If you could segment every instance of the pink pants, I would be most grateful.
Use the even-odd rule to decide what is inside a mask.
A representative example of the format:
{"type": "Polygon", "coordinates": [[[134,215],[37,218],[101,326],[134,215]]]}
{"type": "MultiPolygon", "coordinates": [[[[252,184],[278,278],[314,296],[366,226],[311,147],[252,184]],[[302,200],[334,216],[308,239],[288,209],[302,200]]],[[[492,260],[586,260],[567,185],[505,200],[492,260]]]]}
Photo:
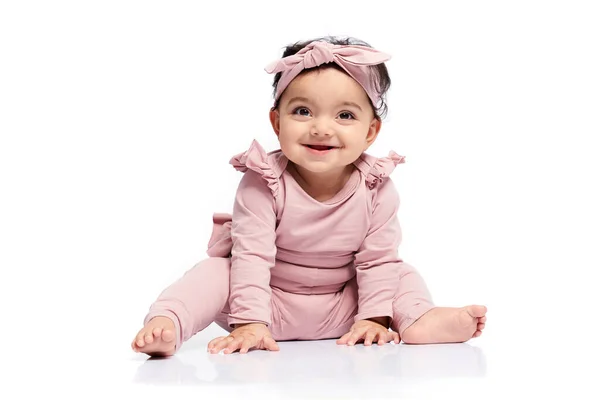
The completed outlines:
{"type": "MultiPolygon", "coordinates": [[[[153,304],[145,318],[144,323],[157,316],[166,316],[173,320],[176,331],[176,351],[187,340],[214,322],[227,331],[233,330],[227,325],[228,307],[230,258],[220,257],[210,257],[198,263],[175,282],[164,290],[153,304]]],[[[325,294],[311,295],[290,293],[272,286],[271,306],[272,312],[272,323],[270,330],[275,341],[292,340],[311,340],[339,338],[348,331],[354,322],[354,317],[357,313],[357,286],[355,278],[347,282],[341,291],[325,294]]],[[[400,334],[423,314],[434,307],[429,297],[414,296],[412,288],[426,288],[425,284],[420,276],[412,267],[407,265],[413,272],[404,275],[398,282],[398,290],[393,302],[393,314],[391,328],[400,334]]]]}

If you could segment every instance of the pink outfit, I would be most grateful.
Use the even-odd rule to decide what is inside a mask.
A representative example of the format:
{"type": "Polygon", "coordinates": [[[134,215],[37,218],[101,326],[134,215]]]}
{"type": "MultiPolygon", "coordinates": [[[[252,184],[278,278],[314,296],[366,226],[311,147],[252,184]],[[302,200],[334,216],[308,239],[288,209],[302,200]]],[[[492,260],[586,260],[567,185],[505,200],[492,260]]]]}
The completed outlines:
{"type": "Polygon", "coordinates": [[[391,151],[388,157],[376,158],[365,153],[354,162],[355,170],[343,189],[328,201],[320,202],[309,196],[286,169],[288,161],[280,149],[267,154],[255,140],[249,150],[232,158],[230,162],[236,169],[244,173],[237,191],[232,214],[214,214],[213,233],[208,246],[209,258],[199,263],[161,293],[145,318],[145,322],[155,316],[162,315],[173,319],[177,332],[177,347],[214,321],[229,332],[236,323],[261,322],[268,325],[275,340],[292,340],[338,338],[348,331],[354,321],[375,317],[388,316],[392,318],[392,329],[401,333],[418,318],[434,306],[424,281],[414,268],[398,257],[397,250],[401,240],[401,231],[397,216],[399,196],[389,175],[404,158],[391,151]]]}

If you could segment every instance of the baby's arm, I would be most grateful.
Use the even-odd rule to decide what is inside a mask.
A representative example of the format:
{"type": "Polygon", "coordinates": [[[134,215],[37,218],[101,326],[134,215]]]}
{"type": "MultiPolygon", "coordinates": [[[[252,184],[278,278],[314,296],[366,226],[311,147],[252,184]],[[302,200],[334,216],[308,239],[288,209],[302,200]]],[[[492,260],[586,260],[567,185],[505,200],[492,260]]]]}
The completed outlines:
{"type": "Polygon", "coordinates": [[[389,322],[393,314],[392,305],[404,267],[403,262],[398,256],[397,250],[401,241],[401,228],[397,217],[400,201],[399,196],[392,180],[387,178],[379,187],[373,206],[371,224],[367,236],[355,256],[355,263],[357,271],[358,295],[358,313],[354,320],[374,319],[389,322]]]}
{"type": "Polygon", "coordinates": [[[233,208],[231,234],[233,243],[231,265],[230,290],[230,316],[227,322],[233,327],[237,324],[245,324],[255,322],[263,323],[270,327],[271,321],[271,309],[270,268],[274,266],[276,254],[275,235],[276,222],[275,201],[272,193],[265,180],[253,171],[247,171],[242,178],[237,191],[233,208]]]}

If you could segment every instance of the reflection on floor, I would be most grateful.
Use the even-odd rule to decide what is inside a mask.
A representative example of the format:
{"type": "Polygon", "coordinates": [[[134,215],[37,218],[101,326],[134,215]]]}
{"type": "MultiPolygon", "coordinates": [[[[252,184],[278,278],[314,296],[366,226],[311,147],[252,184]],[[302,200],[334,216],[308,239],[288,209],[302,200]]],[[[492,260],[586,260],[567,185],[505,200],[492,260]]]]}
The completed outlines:
{"type": "Polygon", "coordinates": [[[208,354],[205,349],[209,340],[222,333],[214,330],[213,334],[205,331],[193,338],[181,348],[180,352],[173,357],[161,359],[147,359],[140,364],[133,382],[154,385],[231,385],[262,384],[277,385],[287,389],[293,388],[301,390],[303,386],[312,385],[325,386],[335,384],[353,387],[376,384],[381,387],[407,382],[421,382],[450,378],[478,378],[486,376],[486,363],[484,353],[471,343],[427,345],[388,344],[380,347],[376,345],[369,347],[359,345],[352,347],[336,345],[334,340],[286,342],[279,342],[281,350],[277,352],[252,351],[244,355],[236,353],[230,355],[218,354],[208,354]]]}

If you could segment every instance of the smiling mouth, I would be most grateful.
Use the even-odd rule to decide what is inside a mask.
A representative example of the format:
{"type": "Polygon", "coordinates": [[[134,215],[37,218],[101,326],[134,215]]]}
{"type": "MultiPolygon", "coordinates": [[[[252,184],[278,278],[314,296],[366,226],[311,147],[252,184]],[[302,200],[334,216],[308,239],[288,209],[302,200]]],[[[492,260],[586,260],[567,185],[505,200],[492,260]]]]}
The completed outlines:
{"type": "Polygon", "coordinates": [[[323,151],[334,149],[337,149],[337,147],[332,146],[314,145],[304,145],[304,146],[314,150],[323,151]]]}

